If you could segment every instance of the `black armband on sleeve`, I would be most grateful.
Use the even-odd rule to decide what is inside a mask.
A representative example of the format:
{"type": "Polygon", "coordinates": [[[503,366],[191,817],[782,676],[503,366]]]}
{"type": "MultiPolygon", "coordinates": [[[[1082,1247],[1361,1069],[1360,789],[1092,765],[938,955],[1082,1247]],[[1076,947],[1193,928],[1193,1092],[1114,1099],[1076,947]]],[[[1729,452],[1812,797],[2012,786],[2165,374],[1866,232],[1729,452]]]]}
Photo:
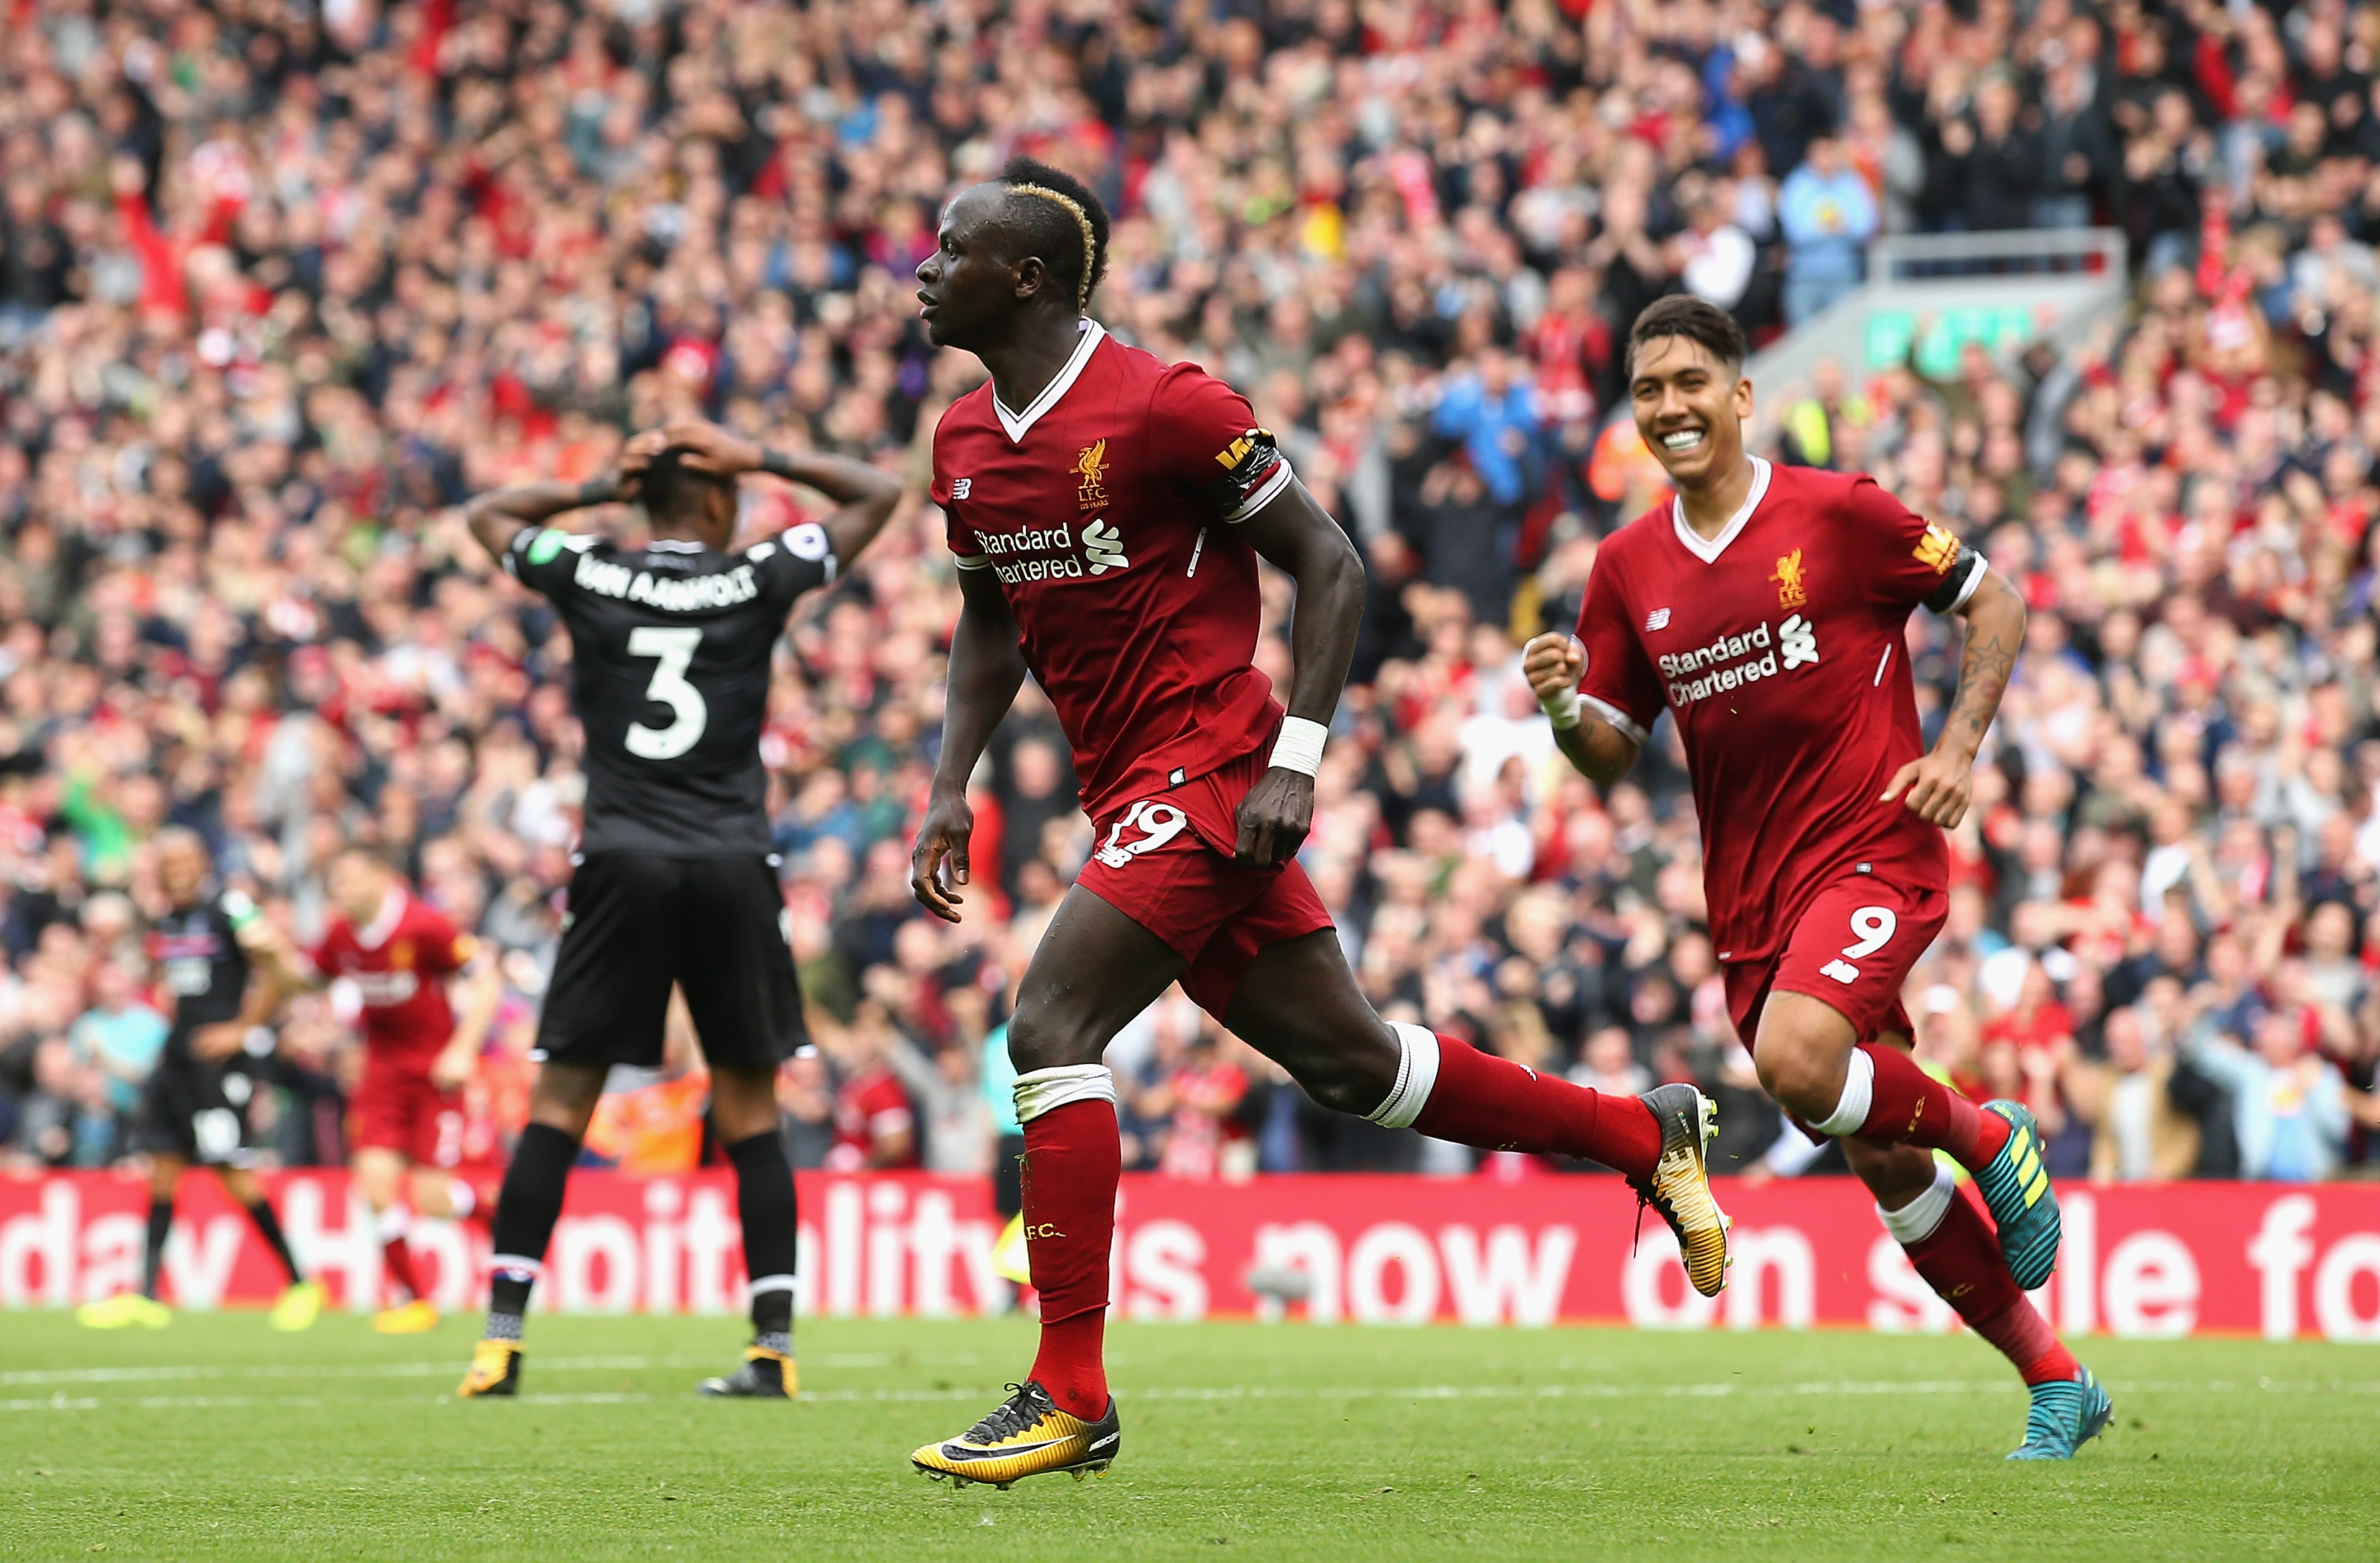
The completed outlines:
{"type": "Polygon", "coordinates": [[[1924,600],[1925,605],[1938,615],[1948,615],[1965,605],[1988,568],[1986,560],[1973,546],[1961,543],[1949,569],[1946,571],[1941,585],[1924,600]]]}
{"type": "Polygon", "coordinates": [[[1290,480],[1293,472],[1271,431],[1260,427],[1248,430],[1215,458],[1223,474],[1212,486],[1210,495],[1225,521],[1238,523],[1270,501],[1290,480]]]}
{"type": "Polygon", "coordinates": [[[619,497],[619,487],[616,478],[608,474],[589,480],[581,484],[577,493],[577,507],[585,507],[610,503],[619,497]]]}
{"type": "Polygon", "coordinates": [[[786,481],[796,481],[790,462],[787,457],[774,449],[763,446],[759,470],[766,474],[786,481]]]}

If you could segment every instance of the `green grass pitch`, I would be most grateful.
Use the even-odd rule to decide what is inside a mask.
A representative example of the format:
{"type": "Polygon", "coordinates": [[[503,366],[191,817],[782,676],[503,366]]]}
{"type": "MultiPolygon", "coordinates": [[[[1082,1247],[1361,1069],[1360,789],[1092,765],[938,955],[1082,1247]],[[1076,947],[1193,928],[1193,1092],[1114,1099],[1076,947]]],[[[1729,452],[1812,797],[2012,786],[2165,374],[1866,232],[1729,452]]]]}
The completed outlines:
{"type": "Polygon", "coordinates": [[[844,1559],[1497,1558],[2370,1558],[2380,1554],[2380,1351],[2231,1341],[2089,1343],[2086,1355],[2118,1396],[2114,1430],[2070,1465],[2009,1465],[2025,1402],[1995,1357],[1970,1337],[1311,1328],[1299,1325],[1118,1325],[1110,1337],[1125,1431],[1123,1459],[1105,1480],[1034,1479],[1007,1493],[931,1484],[908,1471],[907,1449],[970,1423],[1030,1359],[1026,1322],[809,1322],[800,1331],[806,1398],[797,1405],[699,1402],[692,1383],[736,1360],[736,1320],[532,1318],[523,1401],[458,1404],[449,1395],[468,1357],[475,1322],[453,1319],[432,1335],[388,1339],[341,1315],[298,1337],[273,1335],[260,1314],[185,1315],[162,1333],[91,1334],[56,1313],[0,1315],[0,1557],[245,1559],[683,1557],[844,1559]]]}

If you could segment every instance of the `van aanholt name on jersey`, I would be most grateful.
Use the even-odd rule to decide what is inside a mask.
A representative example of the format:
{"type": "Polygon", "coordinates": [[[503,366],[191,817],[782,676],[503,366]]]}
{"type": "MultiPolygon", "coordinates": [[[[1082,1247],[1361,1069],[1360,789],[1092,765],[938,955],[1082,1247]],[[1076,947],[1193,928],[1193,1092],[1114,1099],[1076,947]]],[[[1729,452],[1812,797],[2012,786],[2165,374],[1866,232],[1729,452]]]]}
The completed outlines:
{"type": "Polygon", "coordinates": [[[718,609],[751,601],[760,592],[753,567],[747,563],[719,574],[686,577],[659,576],[582,552],[577,559],[573,579],[579,589],[615,599],[646,604],[666,612],[682,613],[718,609]]]}

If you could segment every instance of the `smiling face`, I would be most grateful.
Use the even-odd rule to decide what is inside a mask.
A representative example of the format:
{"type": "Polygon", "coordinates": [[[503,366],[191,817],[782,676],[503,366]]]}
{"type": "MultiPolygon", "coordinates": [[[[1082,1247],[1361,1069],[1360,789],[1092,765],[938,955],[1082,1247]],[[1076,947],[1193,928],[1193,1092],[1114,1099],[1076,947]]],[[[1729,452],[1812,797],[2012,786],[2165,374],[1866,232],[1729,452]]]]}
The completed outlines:
{"type": "Polygon", "coordinates": [[[1742,423],[1753,413],[1752,385],[1738,365],[1723,361],[1701,342],[1682,335],[1650,338],[1636,348],[1630,386],[1634,421],[1643,439],[1680,490],[1696,490],[1732,472],[1742,460],[1742,423]]]}
{"type": "Polygon", "coordinates": [[[1038,258],[1011,259],[1013,246],[1003,220],[1011,196],[998,184],[981,184],[964,191],[946,207],[937,235],[938,246],[917,268],[921,312],[931,343],[970,348],[994,337],[1019,309],[1034,300],[1049,277],[1038,258]]]}

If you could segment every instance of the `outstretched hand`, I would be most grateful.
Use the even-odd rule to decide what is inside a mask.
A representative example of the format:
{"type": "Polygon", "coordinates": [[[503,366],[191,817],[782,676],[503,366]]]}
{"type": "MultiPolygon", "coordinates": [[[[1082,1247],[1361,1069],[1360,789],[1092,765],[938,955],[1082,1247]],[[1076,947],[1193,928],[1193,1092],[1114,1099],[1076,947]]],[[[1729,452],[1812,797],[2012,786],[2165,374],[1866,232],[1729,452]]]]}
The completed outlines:
{"type": "Polygon", "coordinates": [[[935,796],[930,801],[913,854],[912,895],[933,915],[948,922],[959,923],[964,898],[953,887],[969,882],[969,844],[973,824],[972,810],[962,793],[935,796]]]}

